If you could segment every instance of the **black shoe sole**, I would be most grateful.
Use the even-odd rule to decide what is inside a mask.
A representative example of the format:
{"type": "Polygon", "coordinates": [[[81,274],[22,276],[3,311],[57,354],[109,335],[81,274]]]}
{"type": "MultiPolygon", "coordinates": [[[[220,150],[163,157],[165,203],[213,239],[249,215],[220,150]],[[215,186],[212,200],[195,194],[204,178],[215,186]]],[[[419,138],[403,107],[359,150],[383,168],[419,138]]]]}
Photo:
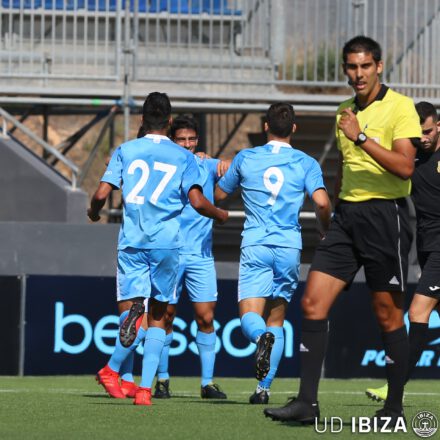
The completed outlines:
{"type": "MultiPolygon", "coordinates": [[[[279,421],[289,423],[296,423],[304,425],[311,425],[315,423],[315,417],[311,419],[310,418],[302,419],[284,419],[280,417],[264,412],[265,416],[270,418],[274,421],[279,421]]],[[[319,424],[319,419],[318,422],[319,424]]]]}
{"type": "Polygon", "coordinates": [[[365,393],[367,397],[374,401],[379,402],[383,402],[384,400],[378,396],[374,394],[367,391],[365,393]]]}
{"type": "Polygon", "coordinates": [[[171,395],[166,395],[163,394],[159,395],[153,395],[152,397],[156,399],[170,399],[171,397],[171,395]]]}
{"type": "Polygon", "coordinates": [[[131,346],[136,338],[137,332],[136,327],[136,323],[139,318],[144,314],[145,308],[143,303],[136,302],[132,304],[128,315],[126,319],[121,326],[119,336],[120,341],[123,347],[127,348],[131,346]]]}
{"type": "Polygon", "coordinates": [[[256,379],[260,381],[266,377],[270,370],[270,358],[272,349],[275,339],[272,333],[267,332],[263,334],[258,342],[257,351],[255,358],[256,379]]]}
{"type": "Polygon", "coordinates": [[[204,399],[213,399],[222,400],[227,399],[227,397],[224,393],[223,395],[210,395],[212,396],[205,395],[201,395],[201,398],[204,399]]]}

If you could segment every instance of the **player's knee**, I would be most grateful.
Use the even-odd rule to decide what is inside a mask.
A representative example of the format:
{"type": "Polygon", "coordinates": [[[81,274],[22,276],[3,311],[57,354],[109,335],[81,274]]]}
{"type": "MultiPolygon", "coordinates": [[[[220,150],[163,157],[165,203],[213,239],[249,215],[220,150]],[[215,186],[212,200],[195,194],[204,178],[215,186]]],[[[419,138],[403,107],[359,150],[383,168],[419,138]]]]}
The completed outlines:
{"type": "Polygon", "coordinates": [[[214,312],[212,311],[208,311],[204,313],[196,316],[196,320],[199,330],[206,332],[212,331],[213,329],[214,312]]]}
{"type": "Polygon", "coordinates": [[[429,321],[430,311],[423,308],[421,308],[411,305],[411,306],[408,312],[409,320],[411,322],[427,322],[429,321]]]}
{"type": "Polygon", "coordinates": [[[309,318],[313,317],[319,313],[319,304],[317,300],[309,296],[305,295],[301,300],[301,304],[304,316],[307,318],[309,318]]]}
{"type": "Polygon", "coordinates": [[[395,330],[403,325],[403,316],[400,310],[387,306],[383,306],[381,307],[375,307],[375,313],[380,327],[383,332],[389,332],[395,330]]]}
{"type": "Polygon", "coordinates": [[[169,331],[170,330],[172,329],[173,319],[174,321],[174,316],[173,314],[165,313],[165,330],[169,331]]]}

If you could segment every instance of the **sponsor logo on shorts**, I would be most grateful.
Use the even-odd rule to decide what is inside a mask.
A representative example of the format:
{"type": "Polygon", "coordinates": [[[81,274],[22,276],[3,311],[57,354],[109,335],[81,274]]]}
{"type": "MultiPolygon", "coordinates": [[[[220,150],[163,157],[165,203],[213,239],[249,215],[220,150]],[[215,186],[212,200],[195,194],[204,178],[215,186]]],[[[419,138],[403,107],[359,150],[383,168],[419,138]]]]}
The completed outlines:
{"type": "Polygon", "coordinates": [[[389,282],[389,284],[395,285],[399,285],[400,283],[396,276],[393,276],[389,282]]]}
{"type": "Polygon", "coordinates": [[[431,437],[437,432],[438,428],[438,420],[436,416],[432,413],[428,411],[422,411],[417,413],[412,420],[411,426],[415,434],[420,437],[425,438],[431,437]]]}
{"type": "Polygon", "coordinates": [[[436,291],[440,289],[440,287],[438,286],[429,286],[429,289],[432,291],[436,291]]]}
{"type": "Polygon", "coordinates": [[[309,352],[309,349],[307,347],[306,348],[302,342],[300,345],[300,352],[309,352]]]}

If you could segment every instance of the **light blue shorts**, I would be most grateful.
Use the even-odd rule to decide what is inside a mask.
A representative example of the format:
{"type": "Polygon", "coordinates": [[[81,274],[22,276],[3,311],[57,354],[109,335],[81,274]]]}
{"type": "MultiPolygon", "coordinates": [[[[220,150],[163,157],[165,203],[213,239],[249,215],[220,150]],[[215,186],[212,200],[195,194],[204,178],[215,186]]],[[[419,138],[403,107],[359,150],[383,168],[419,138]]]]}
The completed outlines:
{"type": "Polygon", "coordinates": [[[168,302],[175,294],[179,255],[178,249],[153,249],[149,250],[130,248],[126,248],[118,251],[117,286],[117,300],[122,301],[129,300],[136,297],[153,298],[162,302],[168,302]]]}
{"type": "Polygon", "coordinates": [[[241,249],[239,272],[238,295],[238,301],[248,298],[261,298],[272,299],[283,298],[289,303],[298,284],[300,264],[300,255],[301,251],[299,249],[275,246],[263,245],[255,245],[251,246],[247,246],[241,249]]]}
{"type": "Polygon", "coordinates": [[[217,284],[215,266],[213,257],[208,257],[200,255],[186,254],[180,254],[179,261],[179,267],[177,279],[177,286],[175,296],[170,300],[170,304],[177,304],[181,295],[183,288],[184,284],[187,291],[191,302],[208,302],[217,301],[217,284]]]}

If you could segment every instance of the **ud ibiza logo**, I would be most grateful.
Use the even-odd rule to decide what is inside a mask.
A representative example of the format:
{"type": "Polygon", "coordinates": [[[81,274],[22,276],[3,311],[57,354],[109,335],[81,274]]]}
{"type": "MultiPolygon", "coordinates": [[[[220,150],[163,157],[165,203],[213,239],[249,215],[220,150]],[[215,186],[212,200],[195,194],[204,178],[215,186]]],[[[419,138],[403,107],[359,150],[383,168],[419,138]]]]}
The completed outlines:
{"type": "Polygon", "coordinates": [[[416,435],[423,438],[427,438],[433,436],[437,432],[438,428],[438,420],[436,416],[432,413],[427,411],[418,412],[414,417],[412,421],[412,429],[416,435]]]}
{"type": "Polygon", "coordinates": [[[357,433],[361,434],[372,433],[399,433],[397,432],[407,433],[407,429],[404,416],[401,416],[396,419],[393,424],[391,417],[369,418],[371,417],[351,417],[350,423],[344,423],[343,419],[339,417],[324,418],[322,422],[322,428],[319,424],[318,418],[315,418],[315,431],[321,434],[326,432],[335,433],[341,433],[346,426],[350,426],[351,433],[357,433]]]}

